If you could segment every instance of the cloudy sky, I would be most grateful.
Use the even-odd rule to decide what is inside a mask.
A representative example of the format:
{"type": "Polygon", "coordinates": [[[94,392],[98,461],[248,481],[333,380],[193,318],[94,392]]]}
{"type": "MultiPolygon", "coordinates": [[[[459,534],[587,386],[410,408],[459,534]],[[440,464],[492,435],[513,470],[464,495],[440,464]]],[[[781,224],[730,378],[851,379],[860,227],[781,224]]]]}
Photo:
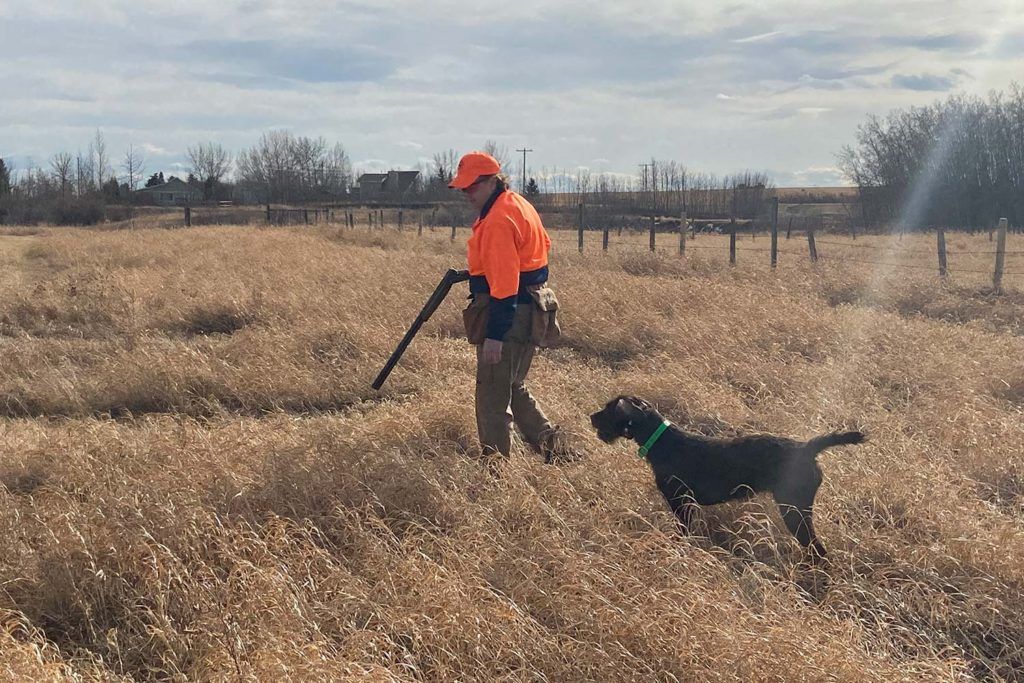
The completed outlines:
{"type": "Polygon", "coordinates": [[[471,2],[464,0],[202,0],[0,0],[0,154],[19,168],[45,164],[56,151],[84,151],[98,127],[117,161],[129,143],[145,151],[147,171],[182,172],[187,145],[214,140],[235,151],[252,145],[265,130],[282,128],[343,143],[360,170],[413,167],[445,148],[467,151],[491,139],[510,148],[531,147],[530,166],[632,173],[649,158],[674,159],[694,170],[724,173],[746,168],[770,172],[779,186],[844,184],[835,167],[835,155],[869,113],[928,103],[958,92],[985,94],[1024,79],[1024,0],[941,2],[926,0],[834,2],[791,0],[742,4],[684,0],[471,2]]]}

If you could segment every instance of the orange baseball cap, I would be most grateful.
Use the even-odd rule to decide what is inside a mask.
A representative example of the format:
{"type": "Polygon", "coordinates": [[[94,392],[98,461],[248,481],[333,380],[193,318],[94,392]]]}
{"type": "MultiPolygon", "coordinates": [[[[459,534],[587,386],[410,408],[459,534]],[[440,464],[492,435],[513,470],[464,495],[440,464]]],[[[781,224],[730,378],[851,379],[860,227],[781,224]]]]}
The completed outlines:
{"type": "Polygon", "coordinates": [[[476,180],[482,176],[495,175],[501,171],[499,162],[491,155],[481,151],[474,151],[466,154],[460,160],[457,170],[457,174],[449,184],[450,188],[463,190],[473,184],[476,180]]]}

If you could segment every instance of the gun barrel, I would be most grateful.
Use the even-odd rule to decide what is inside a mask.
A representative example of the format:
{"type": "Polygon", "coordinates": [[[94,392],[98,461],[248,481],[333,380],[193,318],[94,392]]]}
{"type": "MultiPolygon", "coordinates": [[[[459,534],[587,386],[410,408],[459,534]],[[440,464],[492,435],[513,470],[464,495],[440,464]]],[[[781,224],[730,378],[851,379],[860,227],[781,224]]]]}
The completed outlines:
{"type": "Polygon", "coordinates": [[[401,341],[395,349],[372,384],[373,390],[379,390],[390,374],[421,327],[423,320],[418,316],[401,341]]]}
{"type": "Polygon", "coordinates": [[[373,390],[379,390],[390,374],[421,327],[431,316],[447,295],[452,285],[469,279],[468,271],[449,268],[404,336],[372,384],[373,390]]]}

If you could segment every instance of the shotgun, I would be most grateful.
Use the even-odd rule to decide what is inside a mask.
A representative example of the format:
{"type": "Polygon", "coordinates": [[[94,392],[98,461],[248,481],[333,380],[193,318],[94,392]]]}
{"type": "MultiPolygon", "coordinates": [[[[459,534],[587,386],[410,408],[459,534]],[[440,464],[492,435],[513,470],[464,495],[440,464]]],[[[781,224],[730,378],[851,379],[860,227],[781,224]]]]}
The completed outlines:
{"type": "Polygon", "coordinates": [[[379,390],[422,325],[430,318],[448,294],[452,285],[469,280],[469,272],[465,270],[457,270],[453,268],[449,268],[396,348],[372,384],[373,389],[379,390]]]}

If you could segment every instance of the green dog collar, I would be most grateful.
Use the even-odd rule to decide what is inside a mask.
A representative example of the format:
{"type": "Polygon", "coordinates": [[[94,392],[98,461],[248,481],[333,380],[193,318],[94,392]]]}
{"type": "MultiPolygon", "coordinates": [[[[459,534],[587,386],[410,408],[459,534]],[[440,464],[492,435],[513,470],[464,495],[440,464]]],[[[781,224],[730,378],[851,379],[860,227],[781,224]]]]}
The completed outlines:
{"type": "Polygon", "coordinates": [[[649,453],[649,451],[671,424],[668,420],[664,420],[662,423],[639,449],[638,454],[640,458],[646,458],[649,453]]]}

